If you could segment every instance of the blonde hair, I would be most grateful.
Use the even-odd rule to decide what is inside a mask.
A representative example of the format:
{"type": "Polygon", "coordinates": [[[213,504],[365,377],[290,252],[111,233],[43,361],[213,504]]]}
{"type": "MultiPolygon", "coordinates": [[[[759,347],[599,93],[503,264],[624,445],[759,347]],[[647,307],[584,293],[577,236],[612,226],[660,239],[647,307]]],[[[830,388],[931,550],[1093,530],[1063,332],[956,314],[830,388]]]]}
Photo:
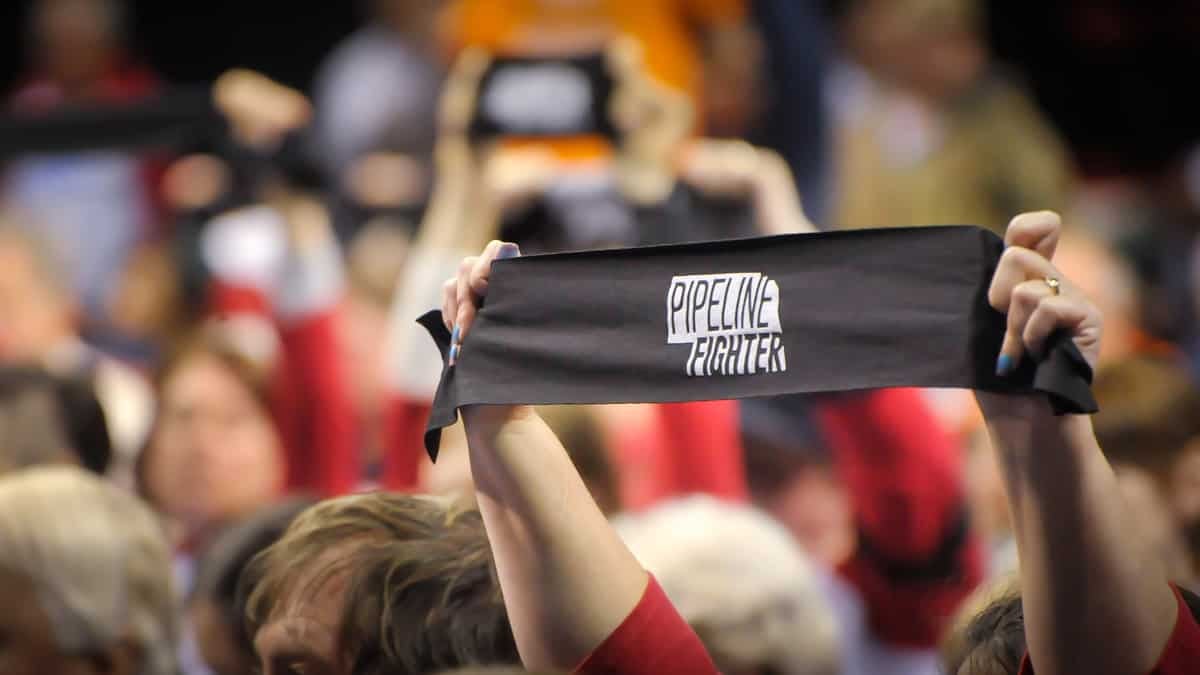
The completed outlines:
{"type": "Polygon", "coordinates": [[[694,496],[668,502],[649,511],[616,519],[613,524],[637,558],[657,580],[685,620],[695,629],[721,672],[731,672],[762,668],[789,675],[830,675],[839,672],[839,644],[834,617],[819,588],[816,570],[783,527],[757,508],[722,502],[707,496],[694,496]]]}
{"type": "Polygon", "coordinates": [[[125,639],[133,639],[144,652],[141,675],[167,675],[175,671],[176,625],[177,608],[171,581],[170,553],[160,524],[147,506],[135,497],[79,468],[63,466],[30,468],[0,477],[0,566],[31,579],[51,620],[60,649],[72,651],[105,649],[125,639]]]}

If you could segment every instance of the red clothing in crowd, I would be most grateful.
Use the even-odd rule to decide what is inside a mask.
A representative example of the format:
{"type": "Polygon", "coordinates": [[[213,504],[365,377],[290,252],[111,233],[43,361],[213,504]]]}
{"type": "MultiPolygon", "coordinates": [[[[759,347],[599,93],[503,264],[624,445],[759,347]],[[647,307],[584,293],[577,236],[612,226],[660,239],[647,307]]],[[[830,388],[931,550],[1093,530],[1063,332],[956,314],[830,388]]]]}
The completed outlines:
{"type": "MultiPolygon", "coordinates": [[[[984,577],[983,546],[968,532],[960,453],[954,439],[942,428],[917,389],[886,389],[816,398],[814,417],[833,453],[836,468],[850,494],[861,539],[854,555],[837,570],[861,595],[873,637],[897,647],[934,648],[954,609],[984,577]]],[[[665,498],[696,492],[743,500],[746,494],[736,401],[660,405],[658,424],[652,433],[640,433],[618,441],[619,472],[632,475],[633,489],[622,487],[626,507],[641,508],[665,498]]]]}
{"type": "Polygon", "coordinates": [[[279,318],[266,291],[249,283],[217,278],[210,284],[209,301],[211,312],[221,318],[250,317],[275,326],[280,346],[271,384],[271,409],[284,449],[287,466],[285,489],[289,492],[304,492],[326,497],[349,493],[358,487],[361,479],[357,443],[357,419],[341,362],[336,333],[337,302],[320,303],[301,314],[279,318]]]}
{"type": "Polygon", "coordinates": [[[639,602],[618,628],[595,649],[573,672],[584,675],[717,675],[716,668],[697,635],[678,613],[654,578],[650,577],[649,583],[639,602]]]}
{"type": "Polygon", "coordinates": [[[740,439],[738,405],[736,401],[704,401],[654,405],[649,426],[625,425],[613,430],[613,448],[618,469],[622,507],[638,511],[670,497],[701,493],[733,501],[745,501],[748,496],[740,439]]]}
{"type": "MultiPolygon", "coordinates": [[[[1147,675],[1192,675],[1200,671],[1200,626],[1176,588],[1176,595],[1178,602],[1178,613],[1175,628],[1158,663],[1147,675]]],[[[1034,675],[1034,670],[1027,652],[1022,660],[1019,675],[1034,675]]]]}
{"type": "Polygon", "coordinates": [[[420,467],[424,453],[424,432],[431,410],[431,402],[414,399],[394,391],[389,394],[384,413],[384,437],[385,451],[381,483],[387,490],[406,491],[419,489],[420,467]]]}
{"type": "Polygon", "coordinates": [[[858,590],[866,607],[867,621],[874,636],[888,645],[921,648],[935,647],[957,605],[984,579],[984,555],[981,543],[968,532],[960,452],[953,438],[937,422],[918,389],[888,389],[824,398],[814,413],[834,455],[835,465],[850,494],[860,539],[854,555],[840,567],[839,573],[858,590]]]}

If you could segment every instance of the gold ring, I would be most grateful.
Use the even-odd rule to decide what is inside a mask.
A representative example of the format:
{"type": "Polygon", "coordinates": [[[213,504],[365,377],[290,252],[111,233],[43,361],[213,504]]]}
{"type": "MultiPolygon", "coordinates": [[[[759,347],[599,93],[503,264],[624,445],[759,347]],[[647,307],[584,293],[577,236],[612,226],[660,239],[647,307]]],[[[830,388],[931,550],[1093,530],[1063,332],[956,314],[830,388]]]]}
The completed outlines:
{"type": "Polygon", "coordinates": [[[1060,295],[1061,289],[1060,279],[1048,276],[1044,280],[1051,290],[1053,295],[1056,296],[1060,295]]]}

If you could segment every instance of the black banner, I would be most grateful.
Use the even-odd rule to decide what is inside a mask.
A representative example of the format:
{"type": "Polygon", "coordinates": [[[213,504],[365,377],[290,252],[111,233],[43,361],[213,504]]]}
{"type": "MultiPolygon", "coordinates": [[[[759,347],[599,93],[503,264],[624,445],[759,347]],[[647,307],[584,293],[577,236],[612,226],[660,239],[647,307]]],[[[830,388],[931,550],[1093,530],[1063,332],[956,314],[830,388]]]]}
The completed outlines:
{"type": "MultiPolygon", "coordinates": [[[[436,458],[442,428],[455,422],[459,406],[478,404],[580,404],[690,401],[901,386],[968,388],[1008,393],[1046,392],[1058,413],[1090,413],[1098,409],[1090,391],[1091,370],[1071,340],[1055,339],[1040,362],[1027,357],[1013,374],[998,378],[995,368],[1006,320],[987,303],[986,292],[1004,246],[996,235],[971,225],[849,231],[523,257],[494,263],[488,295],[454,368],[444,368],[425,438],[427,451],[436,458]]],[[[446,358],[450,338],[436,310],[420,318],[446,358]]]]}
{"type": "Polygon", "coordinates": [[[38,114],[11,113],[0,117],[0,159],[10,159],[23,154],[83,151],[102,149],[150,149],[171,148],[198,143],[210,143],[225,136],[226,121],[212,103],[209,87],[183,87],[130,103],[63,106],[38,114]]]}

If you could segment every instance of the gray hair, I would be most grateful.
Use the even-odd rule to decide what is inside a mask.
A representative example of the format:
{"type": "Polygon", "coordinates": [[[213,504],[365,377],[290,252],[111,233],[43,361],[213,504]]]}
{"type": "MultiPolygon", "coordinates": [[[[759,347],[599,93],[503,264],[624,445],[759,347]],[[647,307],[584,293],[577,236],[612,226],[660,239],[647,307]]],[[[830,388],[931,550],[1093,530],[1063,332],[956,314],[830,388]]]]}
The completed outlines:
{"type": "Polygon", "coordinates": [[[0,477],[0,566],[31,578],[52,624],[60,649],[73,652],[105,649],[127,638],[138,643],[144,656],[140,675],[169,675],[176,671],[176,600],[171,581],[170,555],[162,527],[152,512],[134,496],[80,469],[63,465],[27,469],[0,477]]]}
{"type": "Polygon", "coordinates": [[[615,528],[641,563],[653,574],[685,620],[695,629],[721,671],[727,672],[768,667],[774,672],[790,675],[830,675],[839,672],[840,648],[834,616],[820,588],[817,570],[795,543],[789,532],[762,511],[700,495],[667,502],[646,512],[615,519],[615,528]]]}

